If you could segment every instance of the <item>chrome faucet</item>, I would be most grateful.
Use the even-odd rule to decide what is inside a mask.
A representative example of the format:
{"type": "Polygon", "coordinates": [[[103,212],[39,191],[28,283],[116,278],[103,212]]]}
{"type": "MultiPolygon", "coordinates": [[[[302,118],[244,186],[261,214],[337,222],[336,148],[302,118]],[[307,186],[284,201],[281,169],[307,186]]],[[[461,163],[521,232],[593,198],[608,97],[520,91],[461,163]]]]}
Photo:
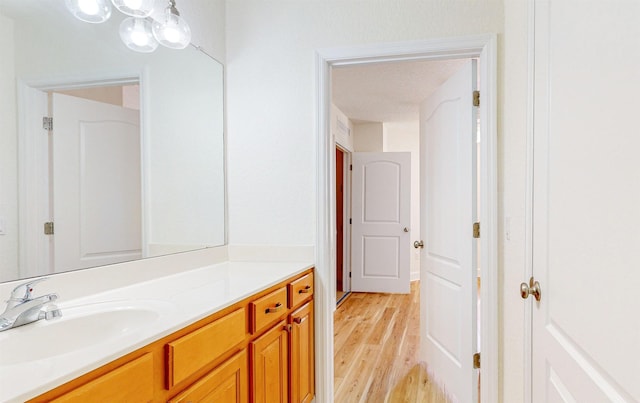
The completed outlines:
{"type": "Polygon", "coordinates": [[[26,282],[15,287],[11,294],[4,312],[0,316],[0,331],[16,327],[43,319],[50,320],[62,316],[62,311],[52,303],[58,299],[58,295],[54,293],[32,298],[33,286],[35,284],[48,279],[49,278],[40,278],[26,282]]]}

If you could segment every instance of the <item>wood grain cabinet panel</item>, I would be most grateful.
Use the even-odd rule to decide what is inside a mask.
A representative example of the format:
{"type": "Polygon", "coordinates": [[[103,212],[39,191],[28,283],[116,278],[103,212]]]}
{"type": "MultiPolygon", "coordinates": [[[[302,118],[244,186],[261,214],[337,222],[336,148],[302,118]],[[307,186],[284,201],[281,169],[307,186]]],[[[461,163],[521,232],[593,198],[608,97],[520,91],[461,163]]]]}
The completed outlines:
{"type": "Polygon", "coordinates": [[[289,322],[291,325],[291,331],[289,343],[290,357],[290,373],[289,377],[290,385],[290,401],[293,403],[307,403],[312,401],[315,393],[314,352],[314,332],[313,301],[310,301],[298,309],[289,316],[289,322]]]}
{"type": "Polygon", "coordinates": [[[238,403],[246,403],[249,401],[248,396],[249,387],[248,380],[248,359],[246,350],[242,350],[241,352],[230,358],[202,378],[193,385],[177,396],[169,401],[169,403],[197,403],[201,402],[238,403]]]}
{"type": "Polygon", "coordinates": [[[152,401],[154,396],[153,371],[153,354],[146,354],[109,372],[51,401],[58,403],[67,403],[76,402],[80,403],[93,402],[127,402],[136,403],[152,401]]]}
{"type": "Polygon", "coordinates": [[[246,316],[244,307],[235,311],[176,340],[167,344],[168,361],[167,374],[167,388],[169,389],[187,378],[231,349],[245,340],[246,336],[246,316]]]}
{"type": "Polygon", "coordinates": [[[252,402],[257,403],[288,403],[288,334],[286,321],[283,320],[250,344],[251,364],[252,402]]]}
{"type": "Polygon", "coordinates": [[[287,309],[287,290],[284,286],[250,303],[251,321],[250,329],[252,334],[261,331],[271,324],[280,319],[287,309]]]}
{"type": "Polygon", "coordinates": [[[291,282],[287,285],[288,293],[288,307],[292,308],[296,306],[308,298],[313,295],[313,291],[314,281],[313,272],[312,272],[296,280],[291,282]]]}

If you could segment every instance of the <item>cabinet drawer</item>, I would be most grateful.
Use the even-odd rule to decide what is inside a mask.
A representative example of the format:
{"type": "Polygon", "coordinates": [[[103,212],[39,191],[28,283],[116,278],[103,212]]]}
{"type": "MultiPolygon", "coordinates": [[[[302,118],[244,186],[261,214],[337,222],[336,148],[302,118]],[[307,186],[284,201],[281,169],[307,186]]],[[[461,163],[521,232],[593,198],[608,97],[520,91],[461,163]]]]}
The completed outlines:
{"type": "Polygon", "coordinates": [[[250,303],[251,315],[251,326],[250,324],[251,333],[255,333],[279,319],[286,310],[287,296],[287,289],[283,287],[274,291],[269,294],[250,303]]]}
{"type": "Polygon", "coordinates": [[[153,400],[154,391],[153,380],[153,357],[150,352],[136,359],[69,392],[51,401],[56,403],[69,402],[86,402],[90,401],[101,402],[148,402],[153,400]]]}
{"type": "Polygon", "coordinates": [[[168,363],[167,368],[167,385],[168,389],[184,380],[206,365],[212,362],[235,346],[244,341],[246,334],[246,316],[244,307],[233,312],[191,333],[167,344],[168,363]]]}
{"type": "Polygon", "coordinates": [[[206,402],[243,403],[248,402],[248,372],[247,355],[246,350],[244,350],[227,360],[186,390],[167,402],[169,403],[206,402]]]}
{"type": "Polygon", "coordinates": [[[292,308],[313,294],[313,288],[314,282],[313,273],[310,273],[292,282],[287,285],[288,289],[288,294],[289,298],[288,303],[289,308],[292,308]]]}

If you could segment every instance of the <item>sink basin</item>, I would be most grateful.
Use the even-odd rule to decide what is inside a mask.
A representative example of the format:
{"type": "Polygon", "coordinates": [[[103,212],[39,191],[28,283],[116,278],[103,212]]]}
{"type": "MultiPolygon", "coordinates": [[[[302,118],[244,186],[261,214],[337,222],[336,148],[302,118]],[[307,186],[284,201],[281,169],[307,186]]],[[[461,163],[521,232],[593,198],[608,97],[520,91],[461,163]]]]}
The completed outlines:
{"type": "Polygon", "coordinates": [[[95,303],[73,306],[58,305],[62,311],[63,317],[48,321],[44,320],[0,332],[0,366],[12,365],[49,358],[93,347],[100,344],[113,342],[134,333],[142,332],[169,312],[175,309],[173,305],[167,302],[154,300],[127,300],[95,303]]]}

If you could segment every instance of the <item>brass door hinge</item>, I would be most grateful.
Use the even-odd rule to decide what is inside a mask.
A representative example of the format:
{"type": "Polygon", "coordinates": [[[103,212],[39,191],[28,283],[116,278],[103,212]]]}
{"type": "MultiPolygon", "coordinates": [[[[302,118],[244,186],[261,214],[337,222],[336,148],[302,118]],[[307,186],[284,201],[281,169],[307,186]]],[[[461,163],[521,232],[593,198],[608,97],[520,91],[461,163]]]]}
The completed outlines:
{"type": "Polygon", "coordinates": [[[480,369],[481,365],[481,356],[480,352],[473,354],[473,368],[476,369],[480,369]]]}
{"type": "Polygon", "coordinates": [[[473,238],[480,238],[480,224],[479,222],[475,222],[474,224],[473,222],[473,238]]]}
{"type": "Polygon", "coordinates": [[[473,106],[478,107],[480,106],[480,91],[476,90],[477,91],[473,91],[473,106]]]}
{"type": "Polygon", "coordinates": [[[52,222],[48,222],[44,223],[44,234],[47,235],[53,235],[54,233],[54,223],[52,222]]]}
{"type": "Polygon", "coordinates": [[[53,129],[53,118],[51,117],[43,117],[43,129],[48,131],[52,131],[53,129]]]}

